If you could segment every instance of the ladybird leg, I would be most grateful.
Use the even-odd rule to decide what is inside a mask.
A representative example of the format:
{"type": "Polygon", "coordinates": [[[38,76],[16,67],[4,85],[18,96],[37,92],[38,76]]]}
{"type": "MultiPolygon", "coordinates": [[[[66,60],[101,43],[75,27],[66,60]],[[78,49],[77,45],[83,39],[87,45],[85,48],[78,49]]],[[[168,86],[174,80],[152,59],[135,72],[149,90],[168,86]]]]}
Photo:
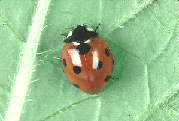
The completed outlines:
{"type": "Polygon", "coordinates": [[[109,82],[105,89],[106,90],[110,89],[111,87],[116,81],[117,80],[120,78],[118,77],[111,76],[109,80],[109,82]]]}
{"type": "Polygon", "coordinates": [[[112,75],[107,75],[105,79],[106,82],[115,80],[119,80],[119,77],[111,76],[112,75]]]}
{"type": "MultiPolygon", "coordinates": [[[[65,68],[64,59],[60,58],[60,62],[61,62],[60,66],[61,66],[63,72],[65,72],[64,69],[65,68]]],[[[66,59],[65,62],[66,64],[66,59]]]]}
{"type": "Polygon", "coordinates": [[[115,80],[119,80],[119,77],[111,76],[110,79],[115,80]]]}
{"type": "Polygon", "coordinates": [[[73,86],[79,89],[81,87],[77,84],[72,83],[73,86]]]}

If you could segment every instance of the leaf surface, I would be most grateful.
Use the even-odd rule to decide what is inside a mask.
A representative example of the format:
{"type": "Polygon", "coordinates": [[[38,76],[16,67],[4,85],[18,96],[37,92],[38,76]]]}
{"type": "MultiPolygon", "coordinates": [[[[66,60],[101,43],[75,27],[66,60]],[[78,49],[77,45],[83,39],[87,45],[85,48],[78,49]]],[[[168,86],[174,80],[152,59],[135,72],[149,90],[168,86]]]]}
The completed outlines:
{"type": "Polygon", "coordinates": [[[50,0],[28,1],[18,0],[14,1],[8,0],[0,0],[0,55],[1,59],[0,64],[0,120],[5,121],[9,119],[11,113],[14,109],[12,104],[19,104],[22,109],[18,109],[14,114],[16,121],[171,121],[178,120],[179,107],[178,102],[178,63],[177,43],[178,35],[178,0],[127,0],[123,1],[115,0],[92,0],[88,1],[80,0],[50,0]],[[101,22],[101,25],[98,31],[103,38],[107,41],[115,57],[115,66],[113,76],[119,78],[111,81],[107,88],[101,93],[97,95],[89,95],[73,87],[69,82],[61,67],[60,55],[64,45],[63,41],[64,37],[60,35],[69,31],[72,27],[84,23],[90,26],[94,26],[101,22]],[[20,99],[16,96],[25,97],[20,99]],[[20,90],[17,94],[15,90],[20,90]],[[14,99],[19,99],[16,103],[14,99]],[[18,84],[19,80],[23,81],[18,84]]]}

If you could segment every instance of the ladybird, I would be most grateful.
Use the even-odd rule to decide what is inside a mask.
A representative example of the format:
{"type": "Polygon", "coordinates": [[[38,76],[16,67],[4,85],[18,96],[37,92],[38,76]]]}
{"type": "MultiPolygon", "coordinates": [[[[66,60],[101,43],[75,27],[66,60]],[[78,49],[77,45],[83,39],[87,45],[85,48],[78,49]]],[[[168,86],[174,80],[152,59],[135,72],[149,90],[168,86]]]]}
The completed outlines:
{"type": "Polygon", "coordinates": [[[64,41],[66,44],[63,49],[62,54],[62,62],[64,71],[70,81],[75,87],[79,88],[83,91],[90,94],[95,94],[101,92],[106,86],[110,78],[113,71],[114,62],[114,58],[110,48],[109,47],[105,40],[100,37],[99,37],[97,32],[91,28],[89,28],[85,25],[78,25],[78,26],[68,33],[68,35],[64,41]]]}

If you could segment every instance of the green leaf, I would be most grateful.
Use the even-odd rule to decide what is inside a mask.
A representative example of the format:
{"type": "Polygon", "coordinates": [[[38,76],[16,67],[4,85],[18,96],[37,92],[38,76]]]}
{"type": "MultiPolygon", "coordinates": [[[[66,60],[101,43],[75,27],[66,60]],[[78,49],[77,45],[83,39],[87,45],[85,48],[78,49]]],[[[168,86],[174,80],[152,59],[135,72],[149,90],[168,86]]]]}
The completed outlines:
{"type": "Polygon", "coordinates": [[[179,107],[178,98],[179,92],[178,85],[178,54],[177,50],[178,40],[178,7],[178,0],[127,0],[123,1],[119,0],[91,0],[87,1],[81,0],[46,0],[30,1],[18,0],[14,1],[10,0],[0,0],[0,59],[0,117],[0,121],[94,121],[175,121],[178,119],[179,107]],[[60,57],[64,45],[63,41],[64,37],[60,34],[68,32],[72,27],[84,23],[90,26],[94,26],[101,22],[99,30],[100,35],[107,41],[113,52],[115,57],[115,66],[113,76],[118,78],[111,81],[106,89],[101,93],[97,95],[89,95],[77,89],[70,84],[66,76],[62,71],[60,57]]]}

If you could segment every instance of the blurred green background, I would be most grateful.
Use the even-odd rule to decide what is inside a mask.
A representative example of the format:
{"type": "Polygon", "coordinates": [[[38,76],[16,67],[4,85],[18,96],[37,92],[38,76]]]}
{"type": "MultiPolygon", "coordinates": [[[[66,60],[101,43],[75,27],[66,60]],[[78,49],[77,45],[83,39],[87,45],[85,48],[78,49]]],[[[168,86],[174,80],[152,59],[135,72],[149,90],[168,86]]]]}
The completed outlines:
{"type": "MultiPolygon", "coordinates": [[[[20,115],[20,121],[178,121],[179,106],[178,99],[179,94],[178,83],[178,42],[178,0],[85,0],[44,0],[43,3],[47,2],[47,14],[44,22],[43,29],[38,40],[38,51],[32,54],[36,57],[33,66],[33,72],[28,87],[28,91],[20,115]],[[64,45],[63,41],[64,37],[59,34],[69,32],[70,28],[84,23],[90,26],[94,26],[101,22],[101,25],[98,31],[100,35],[107,41],[115,57],[115,67],[113,75],[119,79],[112,80],[107,88],[101,93],[97,95],[89,95],[79,90],[71,85],[62,70],[60,59],[62,49],[64,45]]],[[[19,65],[21,65],[21,57],[25,54],[24,51],[29,40],[27,38],[32,29],[34,15],[38,12],[36,8],[43,6],[41,5],[37,6],[39,0],[0,0],[0,121],[4,120],[7,111],[9,107],[9,103],[12,99],[13,88],[16,83],[16,76],[19,72],[19,65]]]]}

